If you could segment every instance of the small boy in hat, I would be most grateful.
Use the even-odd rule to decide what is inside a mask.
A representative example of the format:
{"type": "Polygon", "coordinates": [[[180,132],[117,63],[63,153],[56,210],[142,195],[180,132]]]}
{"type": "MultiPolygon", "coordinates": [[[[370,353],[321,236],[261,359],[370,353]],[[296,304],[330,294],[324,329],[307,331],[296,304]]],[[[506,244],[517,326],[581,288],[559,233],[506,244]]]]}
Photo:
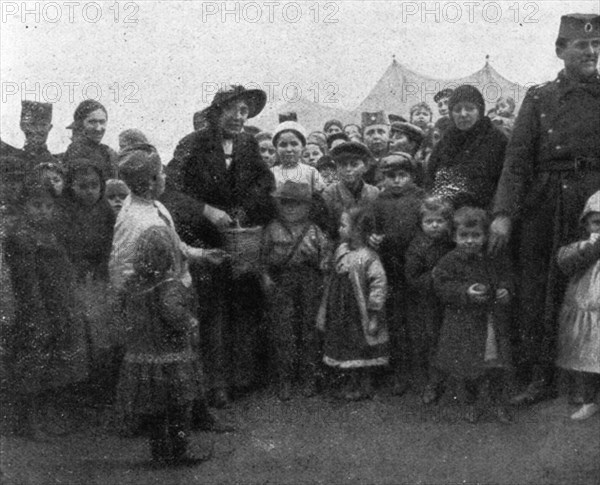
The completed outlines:
{"type": "Polygon", "coordinates": [[[394,152],[404,152],[409,154],[414,157],[419,149],[425,137],[425,134],[422,129],[415,125],[405,122],[395,122],[391,124],[390,149],[394,152]]]}
{"type": "Polygon", "coordinates": [[[275,148],[272,142],[273,135],[272,133],[263,131],[254,136],[259,145],[259,150],[262,160],[266,163],[269,168],[271,168],[279,163],[278,162],[275,148]]]}
{"type": "Polygon", "coordinates": [[[316,393],[316,371],[318,359],[318,343],[314,324],[323,286],[323,272],[327,270],[332,252],[331,242],[319,226],[310,220],[312,193],[309,185],[288,180],[275,191],[274,196],[278,211],[278,217],[267,226],[264,233],[262,251],[263,277],[264,287],[270,303],[270,320],[280,387],[279,396],[281,400],[289,400],[293,382],[299,380],[303,385],[303,393],[308,398],[316,393]]]}
{"type": "Polygon", "coordinates": [[[406,390],[410,371],[408,358],[410,347],[409,337],[406,327],[405,299],[406,285],[404,274],[404,263],[405,253],[418,228],[420,217],[420,208],[425,192],[414,183],[417,172],[414,160],[409,154],[398,152],[384,157],[382,167],[384,178],[382,184],[383,189],[372,206],[376,224],[376,235],[371,236],[370,243],[378,249],[388,279],[389,293],[386,310],[388,317],[391,342],[391,363],[394,376],[393,393],[399,395],[406,390]]]}
{"type": "Polygon", "coordinates": [[[327,136],[328,137],[336,133],[343,133],[344,131],[342,122],[336,119],[332,119],[330,120],[329,120],[324,124],[323,131],[327,136]]]}
{"type": "Polygon", "coordinates": [[[329,214],[329,225],[330,233],[337,240],[339,221],[342,213],[360,205],[365,205],[375,200],[380,191],[376,187],[365,182],[363,178],[367,168],[367,164],[372,155],[364,144],[352,141],[343,143],[333,148],[330,154],[335,162],[339,181],[329,186],[323,191],[322,195],[329,214]]]}
{"type": "Polygon", "coordinates": [[[31,171],[34,167],[40,163],[57,163],[56,159],[51,155],[46,145],[49,134],[52,128],[52,104],[39,102],[35,101],[23,100],[21,114],[20,127],[25,136],[25,142],[23,150],[23,158],[26,165],[26,170],[31,171]]]}
{"type": "Polygon", "coordinates": [[[382,111],[375,112],[362,112],[362,126],[364,142],[372,154],[374,158],[378,160],[387,154],[389,142],[390,123],[386,114],[382,111]]]}

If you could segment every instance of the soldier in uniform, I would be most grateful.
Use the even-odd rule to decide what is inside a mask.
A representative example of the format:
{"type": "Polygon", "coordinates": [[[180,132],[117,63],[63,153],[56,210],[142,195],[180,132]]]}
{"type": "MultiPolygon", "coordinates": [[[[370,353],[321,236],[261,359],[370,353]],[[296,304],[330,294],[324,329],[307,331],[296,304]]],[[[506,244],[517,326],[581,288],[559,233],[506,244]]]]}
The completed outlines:
{"type": "Polygon", "coordinates": [[[25,136],[25,144],[19,155],[23,160],[27,172],[32,171],[34,167],[41,163],[57,163],[57,161],[50,153],[46,145],[49,134],[52,128],[52,104],[26,100],[22,100],[20,127],[25,136]]]}
{"type": "Polygon", "coordinates": [[[363,140],[372,155],[372,157],[368,164],[367,169],[362,179],[368,184],[375,185],[380,181],[377,180],[380,170],[381,160],[389,153],[390,131],[390,123],[386,114],[381,110],[376,112],[362,112],[362,119],[363,140]]]}
{"type": "Polygon", "coordinates": [[[565,286],[565,277],[559,273],[555,257],[560,246],[576,239],[578,228],[578,219],[586,200],[600,188],[600,78],[597,66],[600,49],[600,16],[593,14],[570,14],[562,17],[556,47],[556,54],[565,63],[556,80],[529,89],[521,107],[509,145],[493,208],[495,217],[491,229],[490,250],[497,251],[507,244],[514,221],[520,229],[516,241],[521,273],[519,320],[520,350],[515,354],[521,356],[520,370],[525,372],[529,383],[525,391],[513,398],[513,404],[530,404],[551,396],[553,392],[555,350],[557,334],[557,316],[565,286]]]}

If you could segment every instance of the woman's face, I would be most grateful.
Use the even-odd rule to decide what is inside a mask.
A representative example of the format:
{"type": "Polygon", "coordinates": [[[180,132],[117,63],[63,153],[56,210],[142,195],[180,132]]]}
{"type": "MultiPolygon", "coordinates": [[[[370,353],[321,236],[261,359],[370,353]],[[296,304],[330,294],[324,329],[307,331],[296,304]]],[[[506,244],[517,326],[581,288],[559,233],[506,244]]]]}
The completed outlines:
{"type": "Polygon", "coordinates": [[[283,165],[288,166],[299,164],[301,158],[303,147],[302,143],[298,136],[290,131],[288,131],[281,134],[278,139],[276,148],[279,159],[283,165]]]}
{"type": "Polygon", "coordinates": [[[245,123],[249,116],[249,106],[244,100],[235,100],[223,107],[219,120],[219,126],[222,130],[222,131],[231,135],[236,135],[242,132],[245,123]]]}
{"type": "Polygon", "coordinates": [[[87,207],[92,206],[100,199],[101,191],[101,183],[100,178],[97,172],[91,169],[77,174],[72,183],[72,188],[73,194],[78,203],[87,207]]]}
{"type": "Polygon", "coordinates": [[[97,109],[89,114],[87,116],[83,121],[82,126],[82,132],[85,137],[96,143],[100,143],[106,131],[107,117],[105,111],[101,109],[97,109]]]}
{"type": "Polygon", "coordinates": [[[455,105],[452,110],[452,117],[454,122],[458,129],[465,131],[473,127],[479,119],[479,111],[477,107],[473,102],[460,102],[455,105]]]}
{"type": "Polygon", "coordinates": [[[304,163],[312,166],[316,166],[317,162],[323,155],[323,154],[319,146],[315,144],[307,144],[307,145],[303,152],[302,156],[304,163]]]}

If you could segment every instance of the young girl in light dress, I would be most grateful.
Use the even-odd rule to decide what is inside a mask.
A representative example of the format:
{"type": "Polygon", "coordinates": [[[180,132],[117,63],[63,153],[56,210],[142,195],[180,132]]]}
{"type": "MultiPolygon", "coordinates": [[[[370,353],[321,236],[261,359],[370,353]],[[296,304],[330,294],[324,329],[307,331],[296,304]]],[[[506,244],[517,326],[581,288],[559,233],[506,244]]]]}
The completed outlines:
{"type": "Polygon", "coordinates": [[[583,400],[583,405],[570,417],[575,420],[585,420],[598,412],[599,406],[593,401],[600,387],[600,190],[588,199],[580,220],[585,229],[587,237],[571,244],[561,247],[558,253],[558,263],[562,271],[570,277],[560,315],[559,348],[558,366],[575,372],[577,386],[583,400]]]}
{"type": "Polygon", "coordinates": [[[371,368],[378,366],[387,365],[389,360],[389,336],[384,314],[385,303],[387,294],[387,280],[385,271],[377,253],[367,245],[368,236],[375,231],[375,219],[367,208],[356,208],[342,214],[339,231],[342,242],[335,252],[331,277],[327,284],[317,319],[317,326],[324,334],[324,355],[323,360],[326,365],[348,372],[350,379],[349,386],[344,396],[348,400],[357,400],[371,397],[371,368]]]}

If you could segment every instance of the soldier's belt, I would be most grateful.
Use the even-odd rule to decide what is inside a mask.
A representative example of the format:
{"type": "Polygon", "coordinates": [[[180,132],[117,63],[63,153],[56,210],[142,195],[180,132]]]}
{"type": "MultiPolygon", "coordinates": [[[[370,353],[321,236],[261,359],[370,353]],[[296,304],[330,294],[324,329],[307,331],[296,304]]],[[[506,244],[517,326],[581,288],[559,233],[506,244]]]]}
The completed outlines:
{"type": "Polygon", "coordinates": [[[538,169],[539,172],[577,172],[600,171],[600,158],[588,157],[577,157],[573,159],[563,160],[555,160],[543,162],[538,169]]]}

